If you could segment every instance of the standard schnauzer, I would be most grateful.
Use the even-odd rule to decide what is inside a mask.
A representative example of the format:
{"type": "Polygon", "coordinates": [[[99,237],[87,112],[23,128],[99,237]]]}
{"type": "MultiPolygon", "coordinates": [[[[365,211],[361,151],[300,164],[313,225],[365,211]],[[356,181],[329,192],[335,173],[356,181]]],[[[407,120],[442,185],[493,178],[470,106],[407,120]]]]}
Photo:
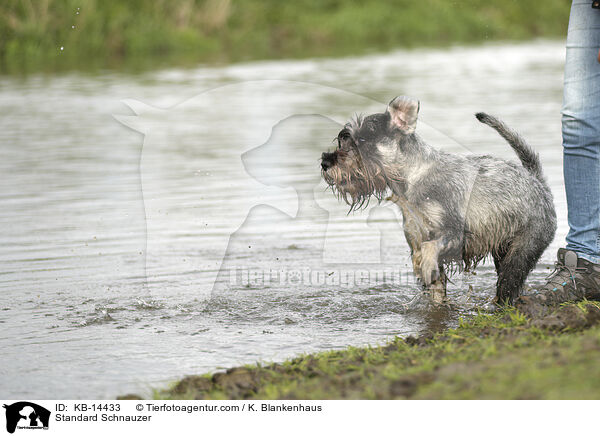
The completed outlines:
{"type": "Polygon", "coordinates": [[[484,113],[476,113],[477,120],[495,129],[510,145],[519,157],[521,164],[485,155],[455,155],[434,149],[415,134],[419,107],[418,100],[402,96],[392,99],[385,112],[353,119],[338,133],[336,150],[321,156],[322,176],[337,196],[350,205],[350,211],[365,206],[372,195],[380,201],[388,196],[402,211],[405,235],[411,251],[414,273],[438,301],[445,296],[447,274],[458,269],[470,270],[491,253],[497,272],[496,304],[511,304],[520,293],[527,276],[552,240],[556,229],[556,216],[551,192],[544,178],[539,157],[521,137],[499,120],[484,113]]]}

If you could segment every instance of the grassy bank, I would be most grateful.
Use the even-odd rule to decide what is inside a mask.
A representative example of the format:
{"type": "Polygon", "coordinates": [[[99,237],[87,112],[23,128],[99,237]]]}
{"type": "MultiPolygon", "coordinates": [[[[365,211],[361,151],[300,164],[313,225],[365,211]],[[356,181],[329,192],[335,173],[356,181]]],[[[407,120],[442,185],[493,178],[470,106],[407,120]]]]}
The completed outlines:
{"type": "Polygon", "coordinates": [[[185,377],[167,390],[155,393],[157,398],[170,399],[390,399],[401,398],[424,399],[600,399],[600,306],[595,303],[580,303],[561,307],[552,314],[537,314],[532,319],[512,309],[493,315],[479,315],[452,330],[435,335],[397,339],[386,346],[348,349],[302,356],[279,364],[245,366],[210,375],[185,377]]]}
{"type": "Polygon", "coordinates": [[[0,6],[0,71],[14,73],[76,69],[120,68],[140,69],[171,65],[192,65],[205,62],[227,62],[260,59],[293,58],[312,56],[340,56],[405,47],[442,45],[490,40],[516,40],[537,37],[565,37],[571,1],[567,0],[489,2],[485,0],[467,0],[452,2],[441,0],[414,1],[404,0],[383,1],[375,0],[300,0],[292,2],[273,0],[38,0],[4,0],[0,6]]]}

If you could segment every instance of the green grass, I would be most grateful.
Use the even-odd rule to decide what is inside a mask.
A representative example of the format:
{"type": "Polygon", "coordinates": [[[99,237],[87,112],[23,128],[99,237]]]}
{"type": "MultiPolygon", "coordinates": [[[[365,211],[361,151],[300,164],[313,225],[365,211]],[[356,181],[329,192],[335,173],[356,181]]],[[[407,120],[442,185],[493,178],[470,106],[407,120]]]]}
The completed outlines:
{"type": "Polygon", "coordinates": [[[357,348],[304,355],[279,364],[253,365],[231,369],[227,372],[187,377],[173,384],[171,388],[155,392],[155,399],[391,399],[399,398],[422,399],[600,399],[600,308],[597,303],[583,302],[562,307],[552,314],[533,320],[512,309],[494,315],[482,314],[461,322],[458,328],[434,335],[403,339],[397,338],[386,346],[357,348]]]}
{"type": "Polygon", "coordinates": [[[143,69],[169,65],[195,65],[199,63],[222,63],[248,60],[352,55],[403,47],[434,46],[495,40],[520,40],[535,37],[565,37],[570,5],[569,0],[515,0],[503,2],[490,2],[486,0],[465,0],[454,2],[439,0],[416,1],[400,0],[300,0],[292,2],[272,0],[25,0],[4,0],[0,5],[0,71],[6,73],[79,69],[143,69]]]}

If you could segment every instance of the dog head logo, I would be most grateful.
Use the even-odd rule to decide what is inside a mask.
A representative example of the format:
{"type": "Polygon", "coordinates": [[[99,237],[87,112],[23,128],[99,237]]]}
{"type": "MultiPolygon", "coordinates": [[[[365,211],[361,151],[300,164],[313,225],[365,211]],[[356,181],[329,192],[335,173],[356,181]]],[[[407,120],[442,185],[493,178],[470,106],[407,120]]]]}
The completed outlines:
{"type": "Polygon", "coordinates": [[[14,433],[17,428],[22,429],[48,429],[51,412],[45,408],[34,403],[22,401],[23,402],[17,402],[10,405],[2,405],[6,410],[6,428],[9,433],[14,433]]]}

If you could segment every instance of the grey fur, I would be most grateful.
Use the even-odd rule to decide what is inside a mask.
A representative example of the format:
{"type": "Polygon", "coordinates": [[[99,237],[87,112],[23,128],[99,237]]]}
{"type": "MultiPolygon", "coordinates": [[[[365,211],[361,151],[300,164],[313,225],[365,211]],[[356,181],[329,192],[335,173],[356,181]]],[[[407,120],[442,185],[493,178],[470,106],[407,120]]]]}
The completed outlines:
{"type": "Polygon", "coordinates": [[[478,120],[494,128],[515,150],[521,164],[486,155],[460,156],[433,149],[414,133],[420,102],[406,97],[396,97],[390,104],[386,112],[357,118],[346,125],[338,135],[338,149],[331,153],[322,153],[322,175],[334,192],[354,209],[365,205],[372,195],[381,200],[391,193],[390,199],[399,206],[403,214],[405,235],[411,249],[414,270],[425,286],[444,290],[448,274],[455,269],[473,268],[489,254],[493,257],[498,276],[496,302],[510,305],[520,293],[527,276],[554,237],[556,226],[556,216],[551,192],[544,178],[538,156],[521,137],[496,118],[483,113],[475,114],[478,120]]]}

